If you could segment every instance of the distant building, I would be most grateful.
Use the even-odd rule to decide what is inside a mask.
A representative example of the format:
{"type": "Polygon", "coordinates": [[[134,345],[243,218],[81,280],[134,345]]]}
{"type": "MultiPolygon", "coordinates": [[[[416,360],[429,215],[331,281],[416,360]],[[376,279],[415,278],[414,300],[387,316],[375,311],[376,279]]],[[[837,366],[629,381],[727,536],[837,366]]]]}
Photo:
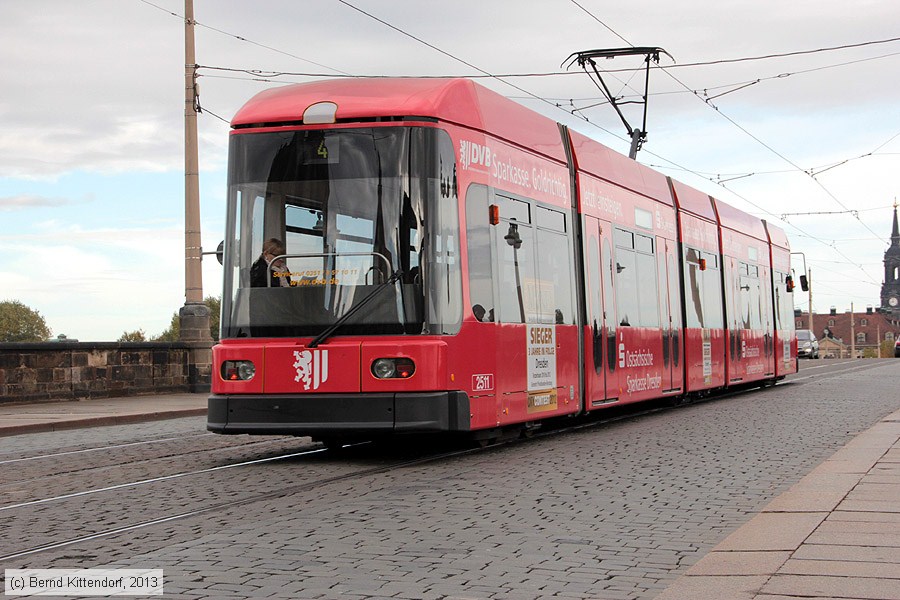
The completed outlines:
{"type": "Polygon", "coordinates": [[[851,353],[851,347],[839,340],[834,338],[824,338],[819,345],[819,353],[820,357],[829,358],[849,358],[851,353]]]}
{"type": "Polygon", "coordinates": [[[884,256],[885,275],[881,293],[881,308],[895,315],[900,316],[900,230],[898,224],[897,204],[895,200],[893,219],[893,225],[891,237],[891,243],[884,256]]]}
{"type": "MultiPolygon", "coordinates": [[[[884,341],[894,342],[900,335],[900,312],[893,314],[876,311],[871,307],[865,312],[839,313],[834,309],[828,314],[815,313],[813,317],[814,333],[820,341],[820,353],[823,357],[827,355],[822,346],[824,340],[835,340],[846,346],[846,356],[849,356],[850,346],[855,346],[858,356],[871,355],[877,356],[878,345],[884,341]]],[[[809,329],[809,313],[795,313],[795,325],[797,329],[809,329]]]]}
{"type": "MultiPolygon", "coordinates": [[[[884,255],[885,276],[881,292],[881,306],[877,308],[867,307],[866,312],[840,313],[833,307],[829,314],[813,313],[814,334],[820,341],[820,356],[849,357],[852,347],[856,348],[857,356],[878,356],[878,345],[885,341],[892,344],[900,335],[900,228],[898,224],[897,204],[895,201],[890,245],[884,255]]],[[[795,325],[797,329],[809,329],[809,313],[795,311],[795,325]]]]}
{"type": "Polygon", "coordinates": [[[65,334],[60,334],[54,338],[50,338],[46,341],[51,342],[77,342],[80,340],[72,338],[68,338],[65,334]]]}

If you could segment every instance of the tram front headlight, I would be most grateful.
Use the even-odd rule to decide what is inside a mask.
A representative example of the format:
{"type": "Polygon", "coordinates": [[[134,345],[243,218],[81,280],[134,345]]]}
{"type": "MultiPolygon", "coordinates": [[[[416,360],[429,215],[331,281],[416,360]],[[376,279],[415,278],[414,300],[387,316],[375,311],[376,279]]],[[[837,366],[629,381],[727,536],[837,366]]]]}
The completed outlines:
{"type": "Polygon", "coordinates": [[[373,361],[371,368],[372,374],[379,379],[387,379],[398,378],[405,379],[411,377],[415,371],[415,366],[413,361],[408,358],[380,358],[373,361]]]}
{"type": "Polygon", "coordinates": [[[227,381],[249,381],[255,376],[256,370],[254,363],[252,361],[242,360],[240,361],[224,361],[222,364],[221,374],[223,379],[227,381]]]}

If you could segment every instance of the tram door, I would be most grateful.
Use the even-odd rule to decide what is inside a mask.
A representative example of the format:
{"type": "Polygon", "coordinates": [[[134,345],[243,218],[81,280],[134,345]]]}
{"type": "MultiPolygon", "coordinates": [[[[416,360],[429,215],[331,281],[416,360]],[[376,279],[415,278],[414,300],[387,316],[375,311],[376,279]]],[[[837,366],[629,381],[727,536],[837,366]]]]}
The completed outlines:
{"type": "Polygon", "coordinates": [[[683,386],[683,368],[682,363],[683,345],[682,334],[683,326],[681,317],[680,290],[676,259],[676,242],[657,236],[658,273],[661,314],[661,325],[663,340],[663,393],[674,393],[680,391],[683,386]]]}
{"type": "Polygon", "coordinates": [[[586,328],[587,339],[585,343],[586,403],[588,410],[615,400],[619,395],[616,344],[616,310],[613,289],[612,224],[586,215],[585,220],[585,279],[587,319],[586,328]]]}
{"type": "Polygon", "coordinates": [[[723,271],[725,291],[726,325],[728,339],[726,355],[727,372],[726,381],[730,385],[743,381],[745,374],[745,367],[742,361],[742,349],[745,338],[744,324],[741,317],[740,263],[732,257],[726,255],[724,257],[723,271]]]}

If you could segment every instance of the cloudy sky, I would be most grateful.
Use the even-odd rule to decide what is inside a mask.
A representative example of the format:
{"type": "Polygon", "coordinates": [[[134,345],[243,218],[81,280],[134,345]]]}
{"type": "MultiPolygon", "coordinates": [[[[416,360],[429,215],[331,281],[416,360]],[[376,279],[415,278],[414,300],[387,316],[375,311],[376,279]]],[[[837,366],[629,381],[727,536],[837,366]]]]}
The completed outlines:
{"type": "MultiPolygon", "coordinates": [[[[627,154],[625,129],[586,74],[560,66],[572,52],[596,48],[657,45],[670,53],[650,75],[649,138],[638,160],[785,228],[813,272],[815,311],[878,305],[893,204],[900,192],[900,40],[900,14],[893,0],[778,0],[655,0],[611,3],[598,0],[392,0],[195,0],[197,61],[200,66],[201,210],[204,249],[213,251],[223,231],[227,122],[244,101],[265,88],[332,75],[433,75],[464,76],[542,74],[481,79],[483,84],[627,154]]],[[[85,340],[114,340],[127,330],[159,334],[183,302],[183,170],[184,0],[1,0],[0,15],[0,300],[16,299],[41,312],[54,333],[85,340]]],[[[642,88],[642,75],[624,71],[609,76],[613,94],[628,98],[642,88]]],[[[220,295],[221,267],[210,257],[203,261],[204,295],[220,295]]],[[[632,58],[601,62],[601,68],[628,69],[638,65],[632,58]]],[[[630,105],[626,116],[635,123],[641,118],[630,105]]]]}

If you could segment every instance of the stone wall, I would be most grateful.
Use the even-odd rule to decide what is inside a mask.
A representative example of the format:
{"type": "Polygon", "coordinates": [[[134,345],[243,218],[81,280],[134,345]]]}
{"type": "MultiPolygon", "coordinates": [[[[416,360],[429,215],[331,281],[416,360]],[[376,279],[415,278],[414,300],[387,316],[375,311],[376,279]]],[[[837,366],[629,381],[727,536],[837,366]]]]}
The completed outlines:
{"type": "Polygon", "coordinates": [[[131,343],[103,342],[49,342],[45,343],[0,343],[0,402],[10,402],[52,400],[72,400],[157,393],[209,391],[209,346],[200,349],[195,343],[135,342],[131,343]]]}

